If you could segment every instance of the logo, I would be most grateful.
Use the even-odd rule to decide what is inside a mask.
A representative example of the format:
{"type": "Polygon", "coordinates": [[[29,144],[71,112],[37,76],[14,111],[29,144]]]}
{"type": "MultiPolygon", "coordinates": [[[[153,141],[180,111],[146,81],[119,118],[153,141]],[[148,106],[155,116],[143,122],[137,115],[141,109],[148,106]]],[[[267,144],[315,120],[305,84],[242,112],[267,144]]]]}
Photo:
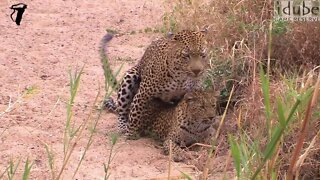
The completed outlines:
{"type": "Polygon", "coordinates": [[[274,3],[274,17],[276,20],[289,21],[320,21],[320,0],[275,0],[274,3]]]}
{"type": "Polygon", "coordinates": [[[22,19],[22,16],[24,12],[27,7],[27,5],[22,3],[18,3],[20,4],[15,4],[10,7],[10,9],[14,10],[13,11],[11,15],[10,16],[13,22],[17,22],[15,23],[19,26],[22,19]],[[13,16],[14,15],[17,10],[17,12],[16,18],[14,21],[13,16]]]}

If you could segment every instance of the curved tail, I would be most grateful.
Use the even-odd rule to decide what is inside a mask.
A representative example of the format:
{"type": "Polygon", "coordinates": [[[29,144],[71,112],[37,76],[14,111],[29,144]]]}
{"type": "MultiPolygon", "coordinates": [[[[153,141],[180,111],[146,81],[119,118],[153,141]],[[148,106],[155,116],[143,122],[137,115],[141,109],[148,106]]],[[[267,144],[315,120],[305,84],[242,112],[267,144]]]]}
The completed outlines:
{"type": "Polygon", "coordinates": [[[100,53],[102,65],[104,71],[105,81],[106,86],[109,85],[113,88],[111,89],[116,89],[118,85],[118,83],[111,69],[110,65],[109,60],[106,53],[107,51],[107,43],[111,41],[113,37],[113,35],[108,33],[101,39],[100,46],[100,53]]]}

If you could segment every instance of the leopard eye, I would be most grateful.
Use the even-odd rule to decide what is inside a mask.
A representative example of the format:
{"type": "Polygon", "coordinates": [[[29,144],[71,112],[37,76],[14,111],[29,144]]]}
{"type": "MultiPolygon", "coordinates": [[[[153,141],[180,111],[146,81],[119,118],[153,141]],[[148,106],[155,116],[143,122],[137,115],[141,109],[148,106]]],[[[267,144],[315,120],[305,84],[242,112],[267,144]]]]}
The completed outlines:
{"type": "Polygon", "coordinates": [[[200,107],[201,109],[205,109],[205,106],[204,105],[200,105],[200,107]]]}
{"type": "Polygon", "coordinates": [[[187,104],[193,106],[194,102],[194,98],[192,97],[186,97],[186,100],[187,104]]]}
{"type": "Polygon", "coordinates": [[[190,59],[190,54],[186,51],[184,50],[180,53],[182,53],[183,58],[188,59],[190,59]]]}
{"type": "Polygon", "coordinates": [[[199,55],[203,58],[206,58],[207,56],[207,54],[206,53],[202,53],[199,55]]]}
{"type": "Polygon", "coordinates": [[[188,103],[189,102],[193,101],[194,98],[192,97],[188,97],[187,95],[186,99],[188,103]]]}

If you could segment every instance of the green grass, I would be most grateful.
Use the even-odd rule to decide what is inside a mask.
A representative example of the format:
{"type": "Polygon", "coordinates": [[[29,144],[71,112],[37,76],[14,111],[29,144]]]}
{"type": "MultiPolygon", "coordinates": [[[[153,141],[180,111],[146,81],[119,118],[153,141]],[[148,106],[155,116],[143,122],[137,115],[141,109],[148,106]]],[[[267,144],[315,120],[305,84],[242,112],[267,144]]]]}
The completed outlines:
{"type": "MultiPolygon", "coordinates": [[[[17,162],[15,162],[12,160],[10,160],[9,164],[5,169],[0,175],[0,179],[4,179],[4,177],[7,177],[8,180],[12,180],[16,179],[15,176],[17,172],[17,170],[20,164],[21,160],[20,158],[17,162]],[[5,176],[6,175],[8,176],[5,176]]],[[[33,162],[30,163],[29,158],[27,158],[27,159],[24,166],[22,177],[23,180],[28,180],[30,175],[33,164],[33,162]]]]}
{"type": "MultiPolygon", "coordinates": [[[[80,71],[75,71],[73,75],[70,70],[69,72],[70,80],[70,98],[67,104],[67,118],[65,126],[63,142],[64,146],[63,150],[64,154],[63,158],[63,162],[57,173],[54,172],[54,160],[53,153],[49,149],[47,145],[46,148],[50,168],[52,176],[52,179],[61,179],[63,173],[73,153],[76,146],[78,145],[81,138],[86,138],[87,142],[84,147],[84,150],[79,160],[73,173],[73,177],[74,179],[88,151],[94,140],[94,136],[96,132],[103,108],[99,109],[97,117],[93,119],[92,115],[95,111],[95,105],[98,101],[98,98],[100,94],[100,90],[98,90],[96,97],[91,107],[90,112],[86,119],[78,126],[75,126],[75,123],[71,123],[73,120],[73,113],[72,111],[75,100],[80,83],[81,76],[85,67],[81,67],[80,71]],[[89,136],[83,137],[84,132],[87,127],[89,136]]],[[[105,98],[109,97],[111,93],[115,90],[114,81],[115,83],[114,77],[116,77],[120,71],[120,69],[116,72],[115,76],[112,76],[108,73],[112,73],[111,69],[105,69],[110,66],[103,66],[105,71],[105,98]]],[[[113,137],[112,140],[111,149],[113,149],[117,138],[113,137]]],[[[109,63],[106,56],[103,60],[104,63],[109,63]]],[[[110,155],[108,163],[108,167],[111,162],[112,158],[110,155]]],[[[107,177],[111,175],[109,173],[107,177]]]]}
{"type": "MultiPolygon", "coordinates": [[[[266,131],[270,133],[270,137],[268,136],[266,145],[264,149],[258,148],[262,146],[261,142],[254,140],[248,136],[245,130],[240,131],[238,135],[239,138],[233,135],[229,135],[229,141],[232,155],[234,160],[234,164],[237,174],[238,178],[252,179],[275,176],[276,177],[278,176],[277,171],[278,168],[274,162],[280,157],[276,154],[282,146],[283,142],[283,136],[287,133],[296,117],[295,115],[300,113],[299,108],[303,102],[309,101],[313,91],[313,88],[310,88],[294,97],[295,103],[291,104],[291,106],[288,110],[288,106],[284,100],[283,102],[279,96],[277,99],[276,104],[272,104],[269,106],[276,106],[276,112],[274,112],[269,108],[265,104],[266,118],[264,118],[268,121],[268,117],[277,117],[277,122],[270,123],[269,128],[268,125],[266,131]]],[[[269,82],[265,78],[265,74],[261,70],[261,76],[262,88],[267,89],[269,82]]],[[[270,103],[270,96],[266,90],[263,97],[265,100],[265,102],[270,103]]],[[[306,106],[303,108],[307,108],[306,106]]],[[[256,130],[260,130],[260,128],[256,130]]]]}
{"type": "Polygon", "coordinates": [[[7,176],[9,180],[13,180],[14,176],[16,173],[16,172],[21,160],[19,160],[16,164],[11,160],[7,171],[5,172],[7,172],[7,176]]]}
{"type": "Polygon", "coordinates": [[[111,174],[110,171],[110,165],[115,156],[115,152],[113,151],[116,149],[114,149],[119,137],[119,134],[113,133],[110,136],[111,141],[110,152],[108,158],[108,162],[103,164],[104,166],[104,170],[105,174],[104,179],[105,180],[109,179],[111,174]]]}
{"type": "MultiPolygon", "coordinates": [[[[48,163],[51,176],[51,179],[58,180],[62,177],[66,168],[70,162],[70,159],[73,155],[76,148],[80,146],[80,139],[86,139],[86,143],[83,147],[83,151],[78,162],[77,161],[76,167],[73,172],[73,179],[75,177],[86,156],[86,155],[94,141],[94,136],[97,132],[97,128],[101,115],[103,108],[100,108],[98,112],[96,110],[96,105],[98,101],[100,94],[100,90],[98,90],[96,97],[90,109],[89,115],[81,122],[76,122],[73,111],[74,105],[76,102],[77,93],[80,87],[81,77],[84,70],[84,66],[79,70],[69,71],[69,84],[70,88],[69,90],[70,96],[68,101],[66,104],[66,119],[64,128],[63,139],[63,155],[62,160],[62,164],[57,165],[58,158],[53,154],[57,154],[50,147],[48,144],[44,144],[45,151],[46,149],[48,163]],[[92,115],[97,112],[99,114],[94,119],[92,115]]],[[[16,179],[15,174],[16,176],[21,160],[20,158],[16,163],[12,159],[8,165],[0,175],[0,179],[5,178],[5,177],[10,180],[16,179]]],[[[107,170],[106,174],[106,178],[110,176],[110,172],[109,168],[110,164],[114,157],[114,147],[118,139],[116,135],[111,137],[112,142],[111,145],[111,150],[109,158],[107,165],[104,165],[107,170]]],[[[22,173],[22,179],[25,180],[29,179],[30,174],[32,174],[32,168],[34,163],[27,158],[22,173]]],[[[108,97],[113,91],[115,87],[113,85],[114,82],[111,76],[106,76],[106,86],[105,97],[108,97]]],[[[33,93],[36,88],[32,86],[25,91],[21,96],[22,98],[33,93]]],[[[16,102],[12,103],[5,112],[0,115],[10,112],[15,104],[20,102],[19,98],[16,102]]],[[[119,69],[116,74],[117,75],[119,73],[119,69]]]]}
{"type": "Polygon", "coordinates": [[[33,165],[33,162],[30,164],[28,157],[25,164],[25,166],[22,178],[24,180],[28,180],[29,178],[29,174],[30,176],[31,169],[33,165]]]}
{"type": "MultiPolygon", "coordinates": [[[[8,107],[2,112],[0,113],[0,117],[5,115],[5,114],[9,113],[15,109],[15,107],[22,103],[23,99],[30,96],[35,93],[36,89],[37,90],[36,86],[29,86],[31,87],[27,87],[21,94],[19,94],[17,99],[13,102],[12,101],[11,96],[8,103],[8,107]]],[[[10,180],[14,179],[16,178],[14,178],[16,174],[21,162],[21,158],[19,158],[19,159],[16,163],[14,160],[10,160],[9,163],[9,165],[2,171],[4,172],[0,172],[0,179],[4,179],[5,177],[10,180]]],[[[23,180],[24,180],[28,179],[29,175],[30,175],[33,164],[33,162],[32,161],[30,165],[30,162],[28,157],[25,163],[22,177],[23,180]]],[[[6,127],[0,134],[0,138],[2,136],[7,129],[6,127]]]]}
{"type": "MultiPolygon", "coordinates": [[[[69,71],[69,77],[70,79],[69,83],[70,87],[69,91],[70,93],[70,97],[66,106],[67,117],[66,120],[63,137],[63,159],[62,163],[60,167],[56,167],[55,158],[51,149],[46,144],[45,147],[48,158],[48,162],[51,173],[51,178],[56,180],[61,179],[63,173],[69,162],[71,157],[81,138],[83,138],[83,133],[88,124],[89,121],[91,121],[91,117],[94,107],[94,105],[97,101],[100,91],[98,91],[96,98],[93,105],[87,118],[77,126],[73,119],[74,119],[73,114],[73,108],[77,94],[80,84],[81,75],[83,74],[84,66],[78,71],[76,70],[75,72],[69,71]]],[[[89,131],[89,137],[87,141],[87,145],[84,147],[84,151],[80,159],[74,172],[73,177],[75,176],[89,148],[92,143],[92,138],[95,131],[89,131]]],[[[98,122],[99,117],[94,121],[98,122]]]]}

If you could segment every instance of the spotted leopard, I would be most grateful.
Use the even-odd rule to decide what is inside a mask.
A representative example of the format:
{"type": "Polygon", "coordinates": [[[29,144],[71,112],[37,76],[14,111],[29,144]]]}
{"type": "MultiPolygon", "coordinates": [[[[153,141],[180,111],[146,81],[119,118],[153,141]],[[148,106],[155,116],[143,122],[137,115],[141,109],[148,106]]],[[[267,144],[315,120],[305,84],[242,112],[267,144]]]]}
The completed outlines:
{"type": "MultiPolygon", "coordinates": [[[[182,99],[177,105],[172,104],[168,104],[158,99],[153,100],[149,104],[148,111],[152,112],[151,122],[152,123],[145,127],[145,132],[163,143],[163,149],[165,154],[169,154],[170,144],[170,140],[172,149],[174,161],[182,161],[186,159],[186,154],[184,149],[195,143],[208,143],[208,142],[214,134],[218,124],[217,119],[219,117],[217,114],[217,100],[218,94],[214,91],[195,90],[191,92],[187,92],[182,99]]],[[[116,107],[116,104],[111,105],[116,107]]]]}
{"type": "Polygon", "coordinates": [[[116,110],[119,115],[118,119],[120,131],[125,132],[130,136],[139,135],[144,128],[149,125],[152,114],[148,109],[149,105],[155,98],[168,103],[177,102],[183,97],[185,93],[199,88],[202,75],[207,64],[206,51],[205,31],[195,31],[185,30],[178,33],[167,36],[152,42],[145,52],[138,64],[128,71],[121,82],[118,92],[117,105],[116,110]]]}
{"type": "Polygon", "coordinates": [[[161,111],[156,110],[152,120],[153,122],[151,130],[160,140],[164,142],[163,147],[165,154],[169,154],[170,140],[172,143],[173,161],[181,161],[186,158],[185,153],[183,149],[195,143],[207,143],[211,138],[214,135],[217,124],[216,101],[217,103],[217,93],[210,91],[202,91],[198,90],[196,91],[186,93],[183,99],[179,102],[177,106],[173,108],[169,108],[161,109],[161,111]]]}

